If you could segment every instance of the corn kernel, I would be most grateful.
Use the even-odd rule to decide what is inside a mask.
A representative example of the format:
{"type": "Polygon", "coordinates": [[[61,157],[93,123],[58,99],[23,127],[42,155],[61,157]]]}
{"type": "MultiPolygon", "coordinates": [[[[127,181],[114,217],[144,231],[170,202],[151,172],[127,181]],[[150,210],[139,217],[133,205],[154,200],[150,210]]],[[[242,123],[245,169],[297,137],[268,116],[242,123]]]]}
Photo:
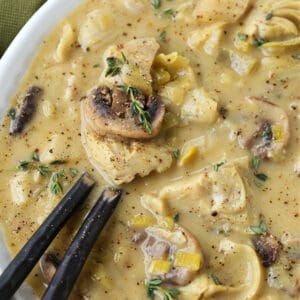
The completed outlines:
{"type": "Polygon", "coordinates": [[[235,39],[234,44],[237,49],[244,52],[248,52],[250,48],[250,43],[246,41],[238,40],[240,39],[235,39]]]}
{"type": "Polygon", "coordinates": [[[280,125],[273,125],[272,128],[273,136],[275,141],[278,142],[283,142],[284,140],[284,136],[283,127],[280,125]]]}
{"type": "Polygon", "coordinates": [[[139,229],[143,229],[149,226],[153,226],[156,222],[155,222],[154,218],[150,217],[151,216],[141,215],[135,215],[130,221],[130,226],[139,229]]]}
{"type": "Polygon", "coordinates": [[[188,164],[189,163],[194,159],[198,152],[198,148],[195,146],[193,146],[184,154],[179,162],[179,166],[183,166],[188,164]]]}
{"type": "Polygon", "coordinates": [[[160,68],[155,70],[154,70],[152,75],[154,83],[155,84],[158,86],[161,86],[167,83],[171,80],[171,76],[169,72],[167,72],[164,68],[160,68]]]}
{"type": "Polygon", "coordinates": [[[190,253],[179,251],[176,254],[174,265],[176,267],[185,267],[193,271],[197,271],[200,269],[201,265],[201,255],[197,253],[190,253]]]}
{"type": "Polygon", "coordinates": [[[170,231],[173,231],[174,227],[174,222],[173,218],[165,216],[166,217],[161,217],[159,220],[159,226],[164,228],[170,231]]]}
{"type": "Polygon", "coordinates": [[[171,262],[166,260],[159,260],[153,259],[155,260],[152,260],[150,265],[149,268],[149,273],[153,275],[165,274],[169,272],[171,267],[171,262]]]}

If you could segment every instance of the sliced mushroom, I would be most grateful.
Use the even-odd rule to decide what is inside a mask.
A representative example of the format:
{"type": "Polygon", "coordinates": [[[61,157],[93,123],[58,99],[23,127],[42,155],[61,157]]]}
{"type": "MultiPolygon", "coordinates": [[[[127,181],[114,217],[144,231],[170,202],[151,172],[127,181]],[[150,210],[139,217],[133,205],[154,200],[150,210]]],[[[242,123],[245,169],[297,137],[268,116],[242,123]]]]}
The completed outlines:
{"type": "Polygon", "coordinates": [[[267,234],[268,235],[260,235],[253,238],[252,242],[256,251],[261,258],[263,263],[263,267],[268,267],[274,263],[275,263],[278,258],[281,248],[281,246],[277,240],[271,235],[267,234]]]}
{"type": "Polygon", "coordinates": [[[282,290],[283,292],[287,294],[291,297],[299,297],[300,293],[300,237],[293,237],[289,235],[285,235],[283,239],[281,239],[283,246],[280,257],[277,263],[270,267],[268,273],[268,283],[270,287],[282,290]]]}
{"type": "Polygon", "coordinates": [[[42,89],[36,86],[31,86],[27,91],[25,96],[22,100],[20,107],[17,113],[16,117],[11,123],[10,130],[10,134],[15,135],[21,133],[24,129],[25,125],[30,121],[34,113],[36,108],[36,104],[38,97],[41,93],[42,89]]]}
{"type": "Polygon", "coordinates": [[[273,158],[275,159],[281,156],[284,152],[285,148],[288,143],[290,135],[289,122],[288,117],[283,109],[273,103],[266,100],[252,97],[247,97],[246,100],[248,103],[249,110],[244,115],[243,111],[238,113],[241,115],[243,124],[241,129],[239,130],[238,139],[241,148],[251,149],[252,153],[262,159],[269,158],[273,158]]]}
{"type": "Polygon", "coordinates": [[[167,283],[183,286],[189,283],[194,279],[202,265],[203,259],[199,243],[195,238],[188,230],[177,224],[175,224],[173,230],[157,227],[155,226],[146,228],[141,247],[145,257],[145,266],[148,277],[152,277],[159,278],[167,283]],[[182,255],[191,258],[190,265],[182,266],[178,261],[178,255],[182,255]],[[153,271],[153,263],[155,260],[159,264],[164,264],[164,262],[170,265],[169,271],[156,269],[155,266],[153,271]]]}
{"type": "Polygon", "coordinates": [[[135,98],[144,106],[144,110],[149,114],[149,121],[151,124],[151,132],[147,131],[140,122],[138,113],[132,113],[131,106],[132,102],[129,95],[124,91],[116,87],[112,89],[106,86],[102,86],[93,90],[87,98],[83,102],[83,112],[88,125],[97,135],[104,136],[117,136],[125,138],[142,139],[150,139],[157,135],[160,131],[165,111],[165,107],[160,98],[153,96],[146,96],[143,94],[135,93],[135,98]]]}
{"type": "Polygon", "coordinates": [[[56,271],[60,263],[60,261],[54,253],[47,253],[43,255],[40,261],[40,268],[44,277],[44,278],[46,281],[46,283],[50,283],[50,282],[56,271]]]}

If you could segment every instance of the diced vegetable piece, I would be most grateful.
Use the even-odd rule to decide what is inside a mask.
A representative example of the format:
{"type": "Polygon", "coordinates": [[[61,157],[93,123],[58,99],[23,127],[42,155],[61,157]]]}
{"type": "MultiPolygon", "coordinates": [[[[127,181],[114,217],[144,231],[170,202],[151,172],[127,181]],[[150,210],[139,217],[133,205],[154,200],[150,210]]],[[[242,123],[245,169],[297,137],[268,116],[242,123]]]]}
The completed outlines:
{"type": "Polygon", "coordinates": [[[179,251],[176,254],[174,265],[176,267],[185,267],[193,271],[197,271],[200,269],[201,265],[201,258],[200,254],[196,253],[190,253],[179,251]]]}
{"type": "Polygon", "coordinates": [[[273,125],[272,128],[273,137],[275,141],[279,142],[283,142],[284,140],[284,131],[282,126],[280,125],[273,125]]]}
{"type": "Polygon", "coordinates": [[[149,272],[152,276],[153,275],[165,274],[169,272],[171,268],[171,262],[166,260],[159,260],[155,259],[153,260],[152,260],[150,265],[149,268],[149,272]]]}
{"type": "Polygon", "coordinates": [[[130,221],[130,226],[134,228],[141,229],[143,229],[147,227],[152,226],[156,223],[154,219],[150,216],[144,215],[135,215],[130,221]]]}
{"type": "Polygon", "coordinates": [[[159,219],[159,226],[169,230],[172,231],[173,231],[174,227],[174,219],[170,217],[166,216],[159,219]]]}
{"type": "Polygon", "coordinates": [[[190,148],[186,154],[183,154],[182,158],[180,159],[179,164],[180,166],[184,166],[190,163],[194,159],[198,152],[198,148],[195,146],[194,146],[190,148]]]}

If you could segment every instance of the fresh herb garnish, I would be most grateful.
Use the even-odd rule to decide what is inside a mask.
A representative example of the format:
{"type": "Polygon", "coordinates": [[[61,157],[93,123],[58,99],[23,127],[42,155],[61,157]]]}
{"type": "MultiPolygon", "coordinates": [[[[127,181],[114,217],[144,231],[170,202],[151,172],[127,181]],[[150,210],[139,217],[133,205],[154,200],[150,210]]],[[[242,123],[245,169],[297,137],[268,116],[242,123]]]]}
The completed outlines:
{"type": "Polygon", "coordinates": [[[298,60],[300,60],[300,53],[298,53],[293,56],[293,57],[298,60]]]}
{"type": "Polygon", "coordinates": [[[180,216],[178,212],[177,212],[174,217],[174,219],[173,217],[174,222],[179,222],[180,216]]]}
{"type": "Polygon", "coordinates": [[[254,41],[254,46],[257,48],[261,46],[268,41],[263,38],[257,37],[259,38],[255,38],[254,41]]]}
{"type": "Polygon", "coordinates": [[[172,155],[174,158],[174,159],[178,160],[180,156],[180,150],[179,149],[175,149],[177,150],[173,151],[172,155]]]}
{"type": "Polygon", "coordinates": [[[167,34],[166,31],[162,31],[160,34],[160,40],[164,42],[166,41],[167,34]]]}
{"type": "Polygon", "coordinates": [[[266,181],[268,178],[268,176],[266,174],[262,173],[255,173],[255,175],[254,173],[255,177],[262,181],[266,181]]]}
{"type": "Polygon", "coordinates": [[[18,170],[25,171],[27,170],[29,166],[29,162],[27,161],[20,161],[18,166],[17,167],[18,170]]]}
{"type": "Polygon", "coordinates": [[[72,168],[69,168],[69,173],[70,173],[72,177],[74,177],[78,174],[78,170],[74,168],[70,167],[72,168]]]}
{"type": "Polygon", "coordinates": [[[38,153],[36,151],[34,152],[33,152],[31,157],[33,161],[39,162],[40,161],[38,153]]]}
{"type": "Polygon", "coordinates": [[[148,281],[146,285],[147,291],[147,296],[152,300],[156,299],[155,298],[155,292],[156,292],[160,293],[163,297],[164,300],[172,300],[176,299],[174,297],[178,296],[180,293],[178,289],[165,289],[159,285],[163,284],[162,283],[162,280],[157,278],[156,279],[152,279],[148,281]]]}
{"type": "Polygon", "coordinates": [[[172,9],[168,9],[164,11],[163,14],[165,16],[170,18],[174,18],[176,16],[176,12],[172,9]]]}
{"type": "Polygon", "coordinates": [[[49,171],[47,166],[42,165],[41,164],[38,168],[39,173],[43,176],[45,177],[49,176],[49,171]]]}
{"type": "Polygon", "coordinates": [[[220,162],[213,165],[213,167],[214,171],[218,172],[219,168],[223,165],[224,165],[224,162],[220,162]]]}
{"type": "Polygon", "coordinates": [[[248,40],[247,39],[247,35],[243,34],[245,33],[240,32],[239,31],[237,35],[239,39],[239,40],[244,41],[248,40]]]}
{"type": "Polygon", "coordinates": [[[65,164],[65,161],[63,160],[56,160],[51,162],[50,161],[50,165],[60,165],[65,164]]]}
{"type": "Polygon", "coordinates": [[[142,94],[141,90],[135,87],[130,86],[126,87],[126,86],[119,85],[118,88],[119,88],[126,92],[126,94],[130,95],[131,102],[130,106],[131,114],[132,116],[137,115],[138,117],[138,124],[143,126],[145,128],[146,132],[150,134],[152,132],[152,128],[150,120],[150,113],[146,110],[145,109],[145,105],[135,97],[138,94],[142,94]]]}
{"type": "Polygon", "coordinates": [[[93,68],[99,68],[100,66],[100,64],[95,64],[94,63],[93,68]]]}
{"type": "Polygon", "coordinates": [[[221,282],[217,276],[218,275],[216,275],[212,273],[213,274],[210,274],[211,279],[213,280],[216,285],[221,285],[221,282]]]}
{"type": "Polygon", "coordinates": [[[255,233],[257,234],[261,234],[259,235],[266,233],[267,231],[267,225],[262,221],[259,222],[261,223],[257,226],[250,226],[250,230],[255,233]]]}
{"type": "Polygon", "coordinates": [[[8,113],[9,116],[11,120],[15,120],[16,116],[16,110],[13,108],[11,108],[8,113]]]}
{"type": "Polygon", "coordinates": [[[110,57],[106,58],[107,69],[105,73],[105,77],[109,76],[110,75],[113,77],[120,73],[121,72],[121,68],[124,63],[128,63],[128,61],[124,53],[122,51],[121,53],[122,57],[122,61],[119,59],[115,57],[110,57]]]}
{"type": "Polygon", "coordinates": [[[259,168],[261,161],[261,159],[259,157],[255,156],[253,156],[251,161],[252,167],[255,171],[256,170],[259,168]]]}
{"type": "Polygon", "coordinates": [[[152,0],[151,4],[155,9],[159,9],[161,6],[161,0],[152,0]]]}
{"type": "Polygon", "coordinates": [[[265,20],[269,20],[272,19],[273,15],[273,13],[271,12],[266,15],[265,20]]]}
{"type": "Polygon", "coordinates": [[[265,187],[264,186],[264,184],[260,182],[256,181],[254,181],[254,182],[256,186],[256,187],[261,188],[265,187]]]}
{"type": "Polygon", "coordinates": [[[50,191],[54,194],[62,193],[63,191],[63,189],[59,181],[59,177],[58,173],[54,174],[53,174],[52,178],[51,176],[50,187],[50,191]]]}

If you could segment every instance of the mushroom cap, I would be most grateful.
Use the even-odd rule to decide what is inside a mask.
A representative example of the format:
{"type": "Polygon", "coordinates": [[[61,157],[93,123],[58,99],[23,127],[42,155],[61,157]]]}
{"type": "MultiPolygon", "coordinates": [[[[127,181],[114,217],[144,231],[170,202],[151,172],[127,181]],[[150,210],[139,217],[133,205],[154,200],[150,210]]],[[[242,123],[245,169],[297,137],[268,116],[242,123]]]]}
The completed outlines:
{"type": "Polygon", "coordinates": [[[131,109],[131,101],[130,96],[124,91],[116,87],[111,89],[105,86],[101,86],[91,91],[87,98],[83,100],[83,113],[84,113],[87,125],[98,135],[103,136],[117,136],[125,138],[138,139],[150,139],[156,136],[160,131],[165,111],[165,106],[159,97],[155,96],[146,96],[143,94],[135,94],[135,98],[141,102],[144,106],[144,110],[149,113],[149,120],[151,124],[151,131],[150,133],[146,131],[142,124],[139,123],[138,114],[132,114],[131,109]]]}

